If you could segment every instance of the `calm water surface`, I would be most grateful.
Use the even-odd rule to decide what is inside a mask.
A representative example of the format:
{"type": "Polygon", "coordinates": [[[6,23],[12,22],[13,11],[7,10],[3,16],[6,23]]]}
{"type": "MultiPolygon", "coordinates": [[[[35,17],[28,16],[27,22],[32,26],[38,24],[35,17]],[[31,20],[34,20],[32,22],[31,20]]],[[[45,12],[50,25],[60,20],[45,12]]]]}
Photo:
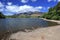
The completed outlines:
{"type": "Polygon", "coordinates": [[[50,26],[57,25],[57,23],[49,22],[41,19],[37,19],[33,18],[35,19],[29,18],[19,18],[21,19],[17,18],[12,18],[8,19],[0,19],[0,33],[5,32],[9,30],[10,31],[14,31],[27,28],[38,27],[46,27],[50,26]]]}

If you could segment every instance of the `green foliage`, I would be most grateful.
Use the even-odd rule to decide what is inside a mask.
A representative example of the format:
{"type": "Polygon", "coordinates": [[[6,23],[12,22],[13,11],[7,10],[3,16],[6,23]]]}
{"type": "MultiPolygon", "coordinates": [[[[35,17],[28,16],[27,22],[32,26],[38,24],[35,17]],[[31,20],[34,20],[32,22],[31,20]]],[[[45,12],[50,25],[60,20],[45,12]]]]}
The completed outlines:
{"type": "Polygon", "coordinates": [[[60,17],[59,15],[59,19],[60,21],[60,17]]]}
{"type": "Polygon", "coordinates": [[[60,1],[57,5],[49,9],[48,13],[45,14],[41,17],[48,19],[59,20],[60,20],[60,1]]]}
{"type": "Polygon", "coordinates": [[[51,19],[55,20],[59,20],[59,16],[56,16],[56,15],[51,18],[51,19]]]}
{"type": "Polygon", "coordinates": [[[53,16],[47,13],[45,14],[41,17],[48,19],[49,19],[53,16]]]}
{"type": "Polygon", "coordinates": [[[0,18],[5,18],[5,17],[0,11],[0,18]]]}

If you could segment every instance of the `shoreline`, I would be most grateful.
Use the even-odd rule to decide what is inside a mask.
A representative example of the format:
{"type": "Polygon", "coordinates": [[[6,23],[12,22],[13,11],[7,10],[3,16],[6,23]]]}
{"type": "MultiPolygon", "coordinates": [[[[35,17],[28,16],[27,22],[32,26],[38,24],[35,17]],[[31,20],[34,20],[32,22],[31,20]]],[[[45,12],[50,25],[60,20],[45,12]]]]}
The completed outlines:
{"type": "MultiPolygon", "coordinates": [[[[52,26],[50,27],[50,26],[49,27],[45,27],[45,28],[37,28],[37,29],[35,29],[33,28],[33,30],[28,30],[26,29],[24,31],[20,31],[10,34],[10,36],[8,35],[7,38],[5,40],[27,40],[28,39],[28,40],[43,40],[45,36],[46,37],[47,36],[48,37],[47,35],[52,35],[52,34],[45,34],[48,31],[48,33],[52,33],[52,31],[54,32],[53,30],[56,30],[60,28],[60,25],[52,26]],[[27,37],[29,37],[29,39],[27,37]],[[43,35],[46,35],[46,36],[43,35]],[[24,31],[26,31],[24,32],[24,31]],[[37,34],[37,33],[39,33],[37,34]],[[34,34],[32,35],[32,34],[34,34]],[[26,38],[25,37],[26,36],[26,38]],[[39,38],[39,37],[41,37],[39,38]],[[51,30],[52,30],[52,31],[51,30]],[[50,32],[51,31],[51,32],[50,32]],[[43,33],[42,32],[43,32],[43,33]],[[32,37],[31,36],[32,36],[32,37]]],[[[60,21],[56,21],[56,20],[48,20],[49,19],[39,18],[47,21],[46,21],[55,22],[57,23],[60,24],[60,21]]],[[[56,32],[54,33],[55,34],[57,35],[56,32]]],[[[49,40],[48,38],[45,38],[49,40]]],[[[58,30],[59,31],[59,30],[58,30]]],[[[4,39],[3,40],[4,40],[4,39]]]]}
{"type": "Polygon", "coordinates": [[[60,31],[59,33],[60,29],[60,25],[56,25],[58,26],[54,26],[45,28],[38,28],[30,32],[24,32],[20,31],[16,33],[10,35],[10,37],[6,40],[56,40],[54,39],[59,40],[60,40],[60,31]]]}
{"type": "MultiPolygon", "coordinates": [[[[54,39],[59,40],[60,40],[60,31],[59,33],[60,29],[60,25],[55,25],[57,26],[53,26],[44,28],[39,28],[35,29],[30,32],[27,31],[29,30],[24,30],[27,32],[19,31],[17,32],[10,35],[11,36],[7,39],[5,40],[56,40],[54,39]]],[[[60,24],[60,21],[52,20],[51,20],[40,18],[47,21],[56,22],[59,24],[60,24]]]]}
{"type": "Polygon", "coordinates": [[[43,18],[39,18],[41,19],[52,22],[56,22],[56,23],[60,24],[60,20],[51,20],[43,18]]]}

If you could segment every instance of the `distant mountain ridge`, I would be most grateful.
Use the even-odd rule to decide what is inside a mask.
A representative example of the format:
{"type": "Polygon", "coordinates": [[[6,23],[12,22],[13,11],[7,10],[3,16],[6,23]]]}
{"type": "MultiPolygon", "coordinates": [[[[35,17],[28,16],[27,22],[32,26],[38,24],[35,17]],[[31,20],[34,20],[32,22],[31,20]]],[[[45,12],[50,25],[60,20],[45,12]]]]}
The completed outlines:
{"type": "Polygon", "coordinates": [[[21,17],[25,18],[36,17],[40,16],[45,13],[41,12],[38,12],[36,11],[34,12],[27,12],[21,13],[17,13],[11,16],[8,17],[17,18],[23,18],[21,17]]]}
{"type": "Polygon", "coordinates": [[[14,15],[18,16],[23,14],[26,15],[38,14],[42,15],[43,13],[44,12],[40,12],[34,11],[36,12],[27,12],[15,14],[14,15]]]}

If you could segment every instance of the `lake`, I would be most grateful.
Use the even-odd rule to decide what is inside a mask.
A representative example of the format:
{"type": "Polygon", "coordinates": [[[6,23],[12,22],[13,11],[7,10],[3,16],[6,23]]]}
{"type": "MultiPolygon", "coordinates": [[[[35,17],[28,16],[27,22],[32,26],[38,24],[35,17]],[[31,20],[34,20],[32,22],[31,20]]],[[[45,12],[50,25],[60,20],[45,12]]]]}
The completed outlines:
{"type": "Polygon", "coordinates": [[[35,18],[10,18],[6,19],[0,19],[0,34],[1,34],[8,31],[12,32],[15,31],[25,29],[31,29],[32,27],[36,28],[41,27],[39,28],[44,27],[45,27],[57,25],[57,23],[45,21],[46,20],[35,18]]]}

